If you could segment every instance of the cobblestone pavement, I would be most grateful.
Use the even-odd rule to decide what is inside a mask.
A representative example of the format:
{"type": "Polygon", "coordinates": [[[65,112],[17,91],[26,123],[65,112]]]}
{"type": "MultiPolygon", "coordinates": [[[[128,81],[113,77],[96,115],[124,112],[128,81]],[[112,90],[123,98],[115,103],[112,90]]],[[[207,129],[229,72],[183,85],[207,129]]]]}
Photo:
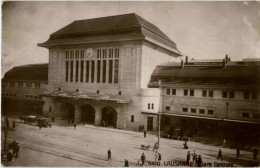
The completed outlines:
{"type": "MultiPolygon", "coordinates": [[[[9,131],[8,141],[16,140],[20,146],[20,156],[11,162],[1,161],[4,166],[58,166],[83,167],[88,166],[97,167],[103,167],[107,166],[111,167],[124,166],[124,161],[126,158],[129,162],[131,167],[136,167],[138,162],[140,162],[141,153],[144,153],[147,161],[145,166],[152,166],[155,156],[152,148],[157,139],[156,135],[148,135],[145,139],[142,133],[109,128],[98,127],[91,125],[78,125],[75,131],[72,126],[66,126],[53,125],[52,128],[42,128],[40,131],[38,127],[21,123],[17,123],[19,124],[14,131],[9,131]],[[107,153],[108,149],[111,149],[112,155],[112,160],[107,161],[107,153]],[[141,147],[142,144],[151,146],[151,148],[147,150],[143,150],[141,147]]],[[[235,165],[244,166],[250,166],[259,165],[259,162],[253,160],[252,152],[245,151],[241,151],[241,155],[240,159],[236,159],[236,149],[222,148],[224,161],[221,161],[216,159],[219,147],[204,144],[195,142],[188,142],[189,149],[183,149],[183,141],[165,139],[161,138],[159,152],[162,156],[161,164],[156,166],[184,166],[188,150],[192,153],[195,150],[197,154],[201,155],[205,166],[224,166],[230,162],[235,165]]],[[[2,149],[4,137],[2,131],[2,149]]],[[[259,155],[257,159],[259,160],[259,155]]]]}

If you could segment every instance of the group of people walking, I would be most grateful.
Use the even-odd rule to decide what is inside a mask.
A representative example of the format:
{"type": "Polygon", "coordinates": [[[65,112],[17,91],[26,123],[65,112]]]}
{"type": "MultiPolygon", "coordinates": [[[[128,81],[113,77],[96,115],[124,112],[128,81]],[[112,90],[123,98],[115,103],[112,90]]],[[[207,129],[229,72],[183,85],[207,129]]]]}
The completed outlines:
{"type": "Polygon", "coordinates": [[[8,144],[8,150],[7,157],[7,161],[10,162],[12,161],[14,157],[17,158],[19,157],[19,147],[18,143],[14,140],[12,143],[8,144]]]}
{"type": "Polygon", "coordinates": [[[186,164],[187,166],[202,167],[202,163],[203,164],[201,155],[197,155],[195,151],[194,149],[194,151],[191,155],[190,151],[188,151],[186,159],[186,164]]]}

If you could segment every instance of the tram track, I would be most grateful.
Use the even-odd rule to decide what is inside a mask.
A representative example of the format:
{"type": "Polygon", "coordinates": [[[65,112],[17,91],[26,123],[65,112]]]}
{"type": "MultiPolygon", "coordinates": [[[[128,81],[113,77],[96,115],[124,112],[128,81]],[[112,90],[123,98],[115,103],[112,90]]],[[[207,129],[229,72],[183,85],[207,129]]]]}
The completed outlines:
{"type": "MultiPolygon", "coordinates": [[[[107,162],[104,156],[80,150],[80,149],[71,148],[67,146],[66,147],[51,143],[46,142],[42,142],[42,141],[36,138],[31,137],[27,137],[20,133],[17,132],[13,133],[9,133],[9,138],[13,140],[17,140],[21,146],[33,150],[43,152],[57,156],[63,157],[69,159],[81,162],[95,166],[101,167],[107,165],[107,162]],[[101,164],[96,164],[99,163],[101,164]]],[[[123,164],[123,161],[117,160],[118,159],[113,159],[113,164],[118,165],[118,166],[123,164]]]]}

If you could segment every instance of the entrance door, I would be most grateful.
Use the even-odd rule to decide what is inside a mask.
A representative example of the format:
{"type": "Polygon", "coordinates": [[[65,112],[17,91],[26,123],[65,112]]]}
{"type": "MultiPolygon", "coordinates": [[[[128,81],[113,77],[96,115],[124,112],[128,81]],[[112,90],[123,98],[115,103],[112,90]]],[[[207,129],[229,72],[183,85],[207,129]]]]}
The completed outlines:
{"type": "Polygon", "coordinates": [[[153,117],[148,117],[147,120],[147,131],[153,131],[153,117]]]}

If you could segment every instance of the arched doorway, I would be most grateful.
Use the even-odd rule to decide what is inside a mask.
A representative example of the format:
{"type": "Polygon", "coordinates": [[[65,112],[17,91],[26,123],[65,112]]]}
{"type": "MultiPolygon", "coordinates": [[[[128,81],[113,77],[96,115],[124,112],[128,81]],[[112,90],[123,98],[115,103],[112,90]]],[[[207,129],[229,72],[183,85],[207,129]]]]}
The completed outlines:
{"type": "Polygon", "coordinates": [[[59,108],[58,106],[57,116],[58,114],[57,119],[63,120],[67,120],[68,122],[68,124],[70,124],[74,123],[75,115],[75,108],[72,104],[68,103],[60,103],[59,108]]]}
{"type": "Polygon", "coordinates": [[[115,109],[111,107],[108,106],[102,109],[102,125],[106,127],[112,127],[116,128],[117,124],[117,113],[115,109]]]}
{"type": "Polygon", "coordinates": [[[93,106],[86,104],[82,106],[81,107],[81,120],[83,123],[83,124],[87,123],[85,124],[94,124],[95,122],[95,110],[93,106]]]}

